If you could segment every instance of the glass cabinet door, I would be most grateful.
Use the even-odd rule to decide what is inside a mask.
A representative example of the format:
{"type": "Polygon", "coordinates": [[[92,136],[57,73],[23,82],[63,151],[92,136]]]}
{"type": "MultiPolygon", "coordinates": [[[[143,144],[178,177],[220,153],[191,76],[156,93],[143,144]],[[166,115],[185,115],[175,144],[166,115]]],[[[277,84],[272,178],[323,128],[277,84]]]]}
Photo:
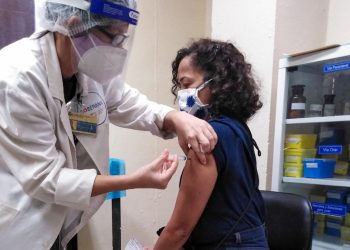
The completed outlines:
{"type": "Polygon", "coordinates": [[[293,118],[338,116],[339,115],[350,115],[350,56],[339,58],[291,67],[287,68],[288,82],[288,105],[287,118],[293,118]]]}
{"type": "Polygon", "coordinates": [[[349,169],[350,133],[350,56],[336,58],[286,67],[285,72],[286,99],[285,104],[283,138],[284,146],[282,160],[282,178],[281,191],[299,193],[310,199],[315,215],[313,249],[350,249],[350,209],[350,173],[349,169]]]}

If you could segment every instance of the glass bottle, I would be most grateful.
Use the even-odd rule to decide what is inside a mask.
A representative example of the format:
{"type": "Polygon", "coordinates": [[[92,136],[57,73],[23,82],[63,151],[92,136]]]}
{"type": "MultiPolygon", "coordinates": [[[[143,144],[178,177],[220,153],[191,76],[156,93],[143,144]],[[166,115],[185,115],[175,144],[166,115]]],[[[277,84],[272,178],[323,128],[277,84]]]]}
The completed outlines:
{"type": "Polygon", "coordinates": [[[289,104],[287,116],[289,118],[301,118],[305,117],[305,109],[306,97],[304,96],[303,95],[305,85],[293,85],[292,87],[291,85],[292,91],[292,95],[289,100],[289,104]]]}
{"type": "Polygon", "coordinates": [[[308,116],[311,117],[318,117],[322,116],[323,105],[321,104],[310,104],[310,106],[308,116]]]}
{"type": "Polygon", "coordinates": [[[335,95],[333,94],[329,94],[324,95],[323,115],[324,116],[331,116],[335,115],[335,106],[334,101],[335,95]]]}
{"type": "Polygon", "coordinates": [[[325,116],[334,116],[335,114],[336,105],[335,105],[334,101],[335,97],[336,77],[336,75],[332,74],[327,74],[329,75],[325,75],[323,84],[324,88],[324,97],[322,115],[325,116]]]}

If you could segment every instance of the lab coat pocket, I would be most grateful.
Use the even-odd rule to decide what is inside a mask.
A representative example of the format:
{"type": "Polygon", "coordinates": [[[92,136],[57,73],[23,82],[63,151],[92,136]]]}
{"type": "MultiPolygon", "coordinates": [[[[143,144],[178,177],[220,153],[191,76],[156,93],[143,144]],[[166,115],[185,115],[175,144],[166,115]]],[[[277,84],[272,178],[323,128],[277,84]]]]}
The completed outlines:
{"type": "Polygon", "coordinates": [[[0,231],[11,223],[18,213],[18,210],[15,209],[0,203],[0,215],[1,213],[0,220],[0,231]]]}

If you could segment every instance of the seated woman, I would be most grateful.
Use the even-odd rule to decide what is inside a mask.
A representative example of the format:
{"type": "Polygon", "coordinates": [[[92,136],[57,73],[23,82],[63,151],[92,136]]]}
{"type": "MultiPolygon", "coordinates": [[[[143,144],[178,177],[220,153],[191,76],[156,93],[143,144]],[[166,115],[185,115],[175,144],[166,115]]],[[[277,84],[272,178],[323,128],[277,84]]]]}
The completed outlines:
{"type": "Polygon", "coordinates": [[[179,191],[174,210],[168,223],[165,227],[154,247],[155,250],[188,249],[268,249],[264,224],[264,203],[258,187],[258,178],[254,146],[259,150],[246,123],[262,106],[258,92],[259,88],[251,73],[251,65],[247,63],[241,52],[233,45],[229,43],[207,39],[202,39],[178,51],[176,58],[172,64],[173,83],[172,92],[177,98],[180,109],[210,122],[218,136],[218,142],[212,153],[207,154],[207,164],[203,166],[189,146],[188,158],[181,178],[179,191]]]}

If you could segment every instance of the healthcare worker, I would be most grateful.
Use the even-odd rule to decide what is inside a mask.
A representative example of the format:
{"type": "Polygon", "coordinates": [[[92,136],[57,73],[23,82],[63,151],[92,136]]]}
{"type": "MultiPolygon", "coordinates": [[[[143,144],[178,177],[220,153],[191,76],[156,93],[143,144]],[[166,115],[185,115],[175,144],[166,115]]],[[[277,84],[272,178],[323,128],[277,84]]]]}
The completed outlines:
{"type": "Polygon", "coordinates": [[[88,221],[104,201],[104,195],[107,191],[134,188],[165,188],[176,168],[178,162],[166,150],[154,161],[129,176],[107,176],[109,151],[108,152],[109,123],[128,128],[149,131],[155,135],[169,138],[177,134],[180,145],[186,153],[190,147],[197,152],[199,158],[205,163],[205,153],[213,149],[217,140],[216,135],[209,124],[190,115],[150,101],[135,89],[124,83],[127,59],[129,55],[138,14],[135,0],[36,0],[36,11],[38,24],[43,30],[3,48],[0,52],[0,153],[0,249],[27,249],[32,250],[49,249],[59,237],[60,247],[64,248],[70,240],[88,221]]]}

